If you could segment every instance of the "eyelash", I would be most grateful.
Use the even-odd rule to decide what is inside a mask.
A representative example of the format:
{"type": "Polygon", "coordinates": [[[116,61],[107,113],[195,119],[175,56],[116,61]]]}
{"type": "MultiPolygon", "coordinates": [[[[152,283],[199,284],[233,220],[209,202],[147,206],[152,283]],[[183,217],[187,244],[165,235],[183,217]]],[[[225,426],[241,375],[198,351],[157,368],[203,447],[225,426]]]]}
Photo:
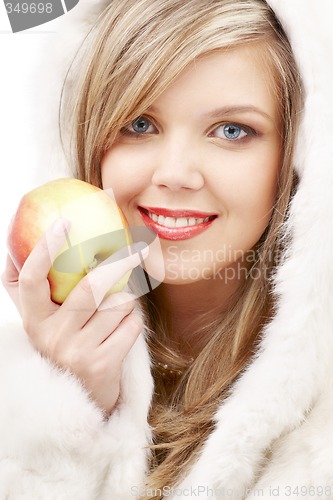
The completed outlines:
{"type": "MultiPolygon", "coordinates": [[[[229,126],[240,129],[242,133],[244,131],[246,135],[240,138],[236,137],[237,138],[232,139],[225,137],[216,137],[217,139],[221,139],[226,141],[230,143],[242,143],[251,138],[260,135],[257,131],[251,127],[240,124],[236,122],[225,122],[216,124],[212,130],[208,135],[210,137],[214,137],[212,133],[220,128],[229,126]]],[[[143,115],[136,119],[126,126],[121,129],[121,134],[127,136],[135,138],[139,140],[146,135],[149,135],[154,132],[138,132],[134,130],[130,130],[134,123],[140,120],[145,120],[149,123],[148,130],[151,125],[156,129],[156,127],[151,119],[143,115]]]]}
{"type": "Polygon", "coordinates": [[[239,144],[259,135],[259,134],[256,130],[251,127],[237,123],[238,122],[226,122],[215,125],[211,133],[210,131],[209,136],[215,138],[225,140],[229,143],[237,143],[239,144]],[[231,127],[236,128],[241,130],[240,135],[243,131],[246,135],[244,136],[239,138],[237,137],[233,139],[225,137],[217,137],[212,134],[221,128],[223,129],[228,126],[231,127]]]}
{"type": "Polygon", "coordinates": [[[149,122],[150,126],[152,125],[156,128],[152,120],[143,115],[141,116],[140,116],[136,119],[132,121],[132,122],[121,129],[121,134],[124,135],[137,138],[139,139],[145,135],[149,135],[150,133],[143,132],[145,133],[136,132],[135,130],[130,130],[130,127],[133,127],[133,124],[141,119],[141,120],[145,120],[149,122]]]}

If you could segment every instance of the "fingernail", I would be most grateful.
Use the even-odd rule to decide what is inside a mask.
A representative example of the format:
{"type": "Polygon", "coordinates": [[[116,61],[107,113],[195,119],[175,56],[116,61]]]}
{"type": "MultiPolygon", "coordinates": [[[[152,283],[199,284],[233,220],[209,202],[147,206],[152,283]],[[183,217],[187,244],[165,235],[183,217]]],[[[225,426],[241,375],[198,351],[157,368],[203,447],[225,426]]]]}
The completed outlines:
{"type": "Polygon", "coordinates": [[[71,224],[70,220],[64,217],[61,217],[54,222],[52,229],[53,233],[58,236],[64,235],[65,232],[65,235],[70,228],[71,224]]]}

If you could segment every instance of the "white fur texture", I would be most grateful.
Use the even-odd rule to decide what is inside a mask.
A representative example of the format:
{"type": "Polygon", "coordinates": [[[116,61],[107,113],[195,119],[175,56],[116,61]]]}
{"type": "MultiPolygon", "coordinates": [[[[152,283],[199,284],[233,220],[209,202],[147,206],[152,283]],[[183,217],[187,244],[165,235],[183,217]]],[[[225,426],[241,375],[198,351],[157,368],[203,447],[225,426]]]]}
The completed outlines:
{"type": "Polygon", "coordinates": [[[124,363],[123,375],[121,380],[123,397],[111,418],[106,423],[101,411],[95,406],[77,379],[70,374],[59,370],[44,359],[32,348],[20,326],[8,324],[2,327],[0,335],[0,496],[1,500],[106,500],[112,498],[127,500],[132,498],[130,487],[139,487],[144,477],[148,453],[146,447],[151,438],[147,417],[152,391],[152,383],[149,361],[142,334],[138,339],[124,363]]]}
{"type": "MultiPolygon", "coordinates": [[[[261,498],[333,498],[333,268],[332,264],[333,246],[333,90],[333,39],[332,35],[333,3],[329,0],[269,0],[289,35],[305,86],[305,106],[298,143],[296,162],[301,181],[293,202],[288,227],[292,239],[287,258],[276,276],[276,291],[279,296],[277,314],[265,330],[258,355],[237,383],[232,394],[216,413],[216,429],[208,439],[196,463],[168,498],[231,498],[235,500],[261,498]]],[[[33,351],[21,328],[3,326],[0,337],[0,499],[19,500],[73,500],[127,500],[135,498],[145,474],[147,451],[145,447],[151,439],[147,416],[152,390],[148,356],[142,335],[125,361],[123,372],[124,397],[118,409],[107,424],[77,380],[68,373],[62,373],[33,351]]],[[[76,27],[74,45],[77,46],[81,31],[87,31],[86,20],[94,17],[107,2],[89,2],[81,0],[80,5],[67,20],[76,27]]],[[[59,46],[54,52],[58,86],[64,74],[60,72],[61,51],[59,46]]],[[[68,49],[68,55],[73,54],[73,47],[68,49]]],[[[71,33],[64,43],[71,41],[71,33]]]]}

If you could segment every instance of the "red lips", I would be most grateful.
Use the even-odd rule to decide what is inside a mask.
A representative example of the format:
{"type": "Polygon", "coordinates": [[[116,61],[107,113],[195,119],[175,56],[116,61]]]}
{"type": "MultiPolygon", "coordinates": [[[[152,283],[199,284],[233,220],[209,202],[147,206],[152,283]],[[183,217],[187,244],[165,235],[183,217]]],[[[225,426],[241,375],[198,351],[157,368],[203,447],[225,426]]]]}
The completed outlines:
{"type": "Polygon", "coordinates": [[[176,218],[184,217],[205,218],[213,216],[216,216],[216,214],[211,212],[199,212],[194,210],[182,209],[173,210],[165,208],[155,207],[138,207],[139,210],[144,210],[160,215],[167,217],[171,217],[176,218]]]}
{"type": "Polygon", "coordinates": [[[163,208],[149,207],[138,207],[139,212],[146,226],[150,228],[154,232],[162,239],[175,241],[178,240],[185,240],[198,235],[208,229],[217,217],[216,214],[205,212],[200,212],[189,210],[171,210],[163,208]],[[192,225],[188,225],[180,227],[167,227],[156,222],[148,216],[148,211],[166,217],[180,218],[180,217],[204,218],[211,217],[208,221],[192,225]]]}

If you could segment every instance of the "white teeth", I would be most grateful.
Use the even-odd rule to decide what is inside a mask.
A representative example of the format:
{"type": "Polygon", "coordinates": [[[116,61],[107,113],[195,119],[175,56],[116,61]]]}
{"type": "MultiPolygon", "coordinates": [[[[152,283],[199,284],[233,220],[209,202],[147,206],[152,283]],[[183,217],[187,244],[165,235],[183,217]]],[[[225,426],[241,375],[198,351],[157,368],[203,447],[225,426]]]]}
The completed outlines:
{"type": "Polygon", "coordinates": [[[171,217],[166,217],[164,223],[165,226],[170,227],[175,227],[176,223],[176,219],[171,217]]]}
{"type": "Polygon", "coordinates": [[[170,217],[166,217],[149,212],[148,213],[149,217],[154,221],[163,226],[171,228],[176,227],[183,227],[196,225],[205,222],[209,222],[209,217],[203,218],[196,218],[192,217],[188,218],[182,217],[176,218],[170,217]]]}
{"type": "Polygon", "coordinates": [[[187,225],[187,219],[185,218],[177,218],[176,221],[176,227],[188,226],[187,225]]]}

